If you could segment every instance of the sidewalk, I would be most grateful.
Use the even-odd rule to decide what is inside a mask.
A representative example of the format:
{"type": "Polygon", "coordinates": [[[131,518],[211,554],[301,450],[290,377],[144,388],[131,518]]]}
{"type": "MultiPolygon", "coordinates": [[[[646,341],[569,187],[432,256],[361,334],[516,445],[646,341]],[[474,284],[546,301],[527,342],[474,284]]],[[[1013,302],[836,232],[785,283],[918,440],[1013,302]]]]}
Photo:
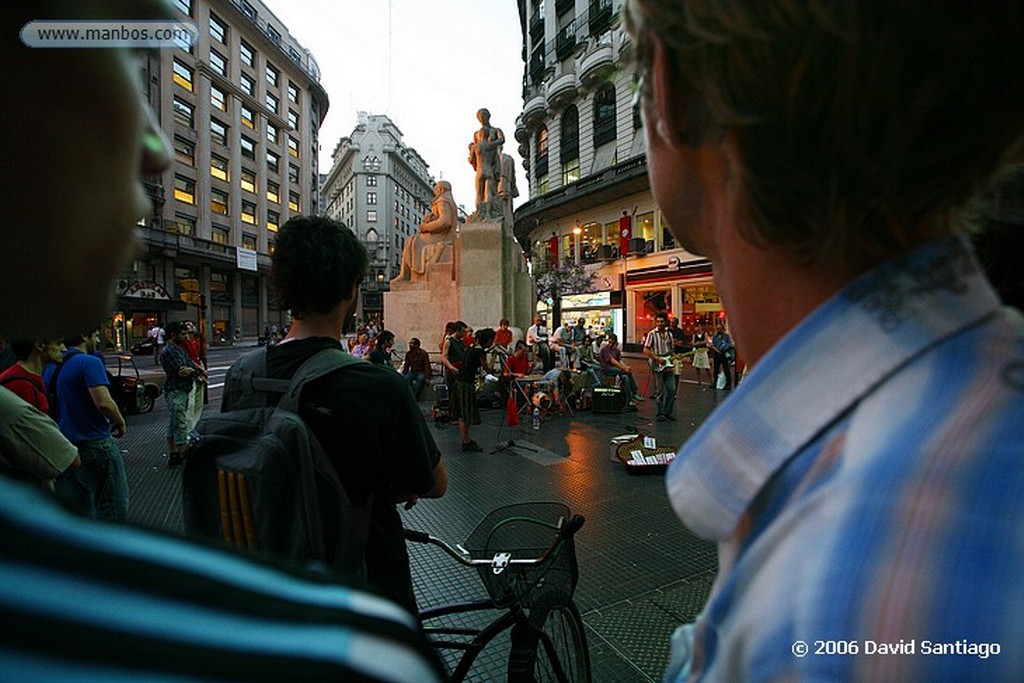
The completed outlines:
{"type": "MultiPolygon", "coordinates": [[[[679,446],[728,392],[702,389],[685,380],[679,386],[675,411],[677,422],[653,422],[653,400],[643,401],[637,414],[603,415],[585,412],[549,419],[534,433],[529,418],[516,428],[504,427],[505,410],[482,410],[483,424],[473,428],[473,437],[484,447],[484,454],[462,454],[457,427],[444,424],[432,431],[445,459],[450,486],[444,499],[423,501],[403,515],[407,527],[428,531],[451,542],[463,542],[480,519],[497,506],[526,501],[560,501],[588,520],[575,539],[580,576],[575,598],[585,621],[595,681],[659,681],[667,663],[669,635],[676,625],[691,621],[703,606],[715,574],[716,554],[714,545],[690,535],[671,510],[661,476],[630,475],[622,464],[610,461],[609,440],[618,435],[637,432],[656,437],[660,445],[679,446]],[[496,442],[511,440],[538,449],[514,448],[491,454],[496,442]]],[[[180,469],[168,469],[163,455],[166,412],[162,398],[153,414],[128,417],[129,432],[122,440],[132,497],[130,518],[133,523],[181,532],[180,469]]],[[[418,600],[421,607],[486,595],[476,571],[462,568],[431,547],[409,546],[418,600]]],[[[479,658],[470,680],[490,681],[503,678],[506,652],[496,643],[479,658]]],[[[644,391],[647,369],[640,360],[628,359],[644,391]]],[[[429,420],[430,401],[420,403],[429,420]]]]}

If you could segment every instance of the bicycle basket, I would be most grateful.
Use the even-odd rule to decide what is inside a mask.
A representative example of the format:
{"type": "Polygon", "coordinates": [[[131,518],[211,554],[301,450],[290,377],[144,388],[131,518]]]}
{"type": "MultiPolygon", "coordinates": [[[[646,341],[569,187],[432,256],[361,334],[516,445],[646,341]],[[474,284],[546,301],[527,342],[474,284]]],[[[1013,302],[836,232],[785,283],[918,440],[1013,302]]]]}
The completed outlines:
{"type": "MultiPolygon", "coordinates": [[[[463,545],[474,558],[491,557],[498,553],[509,553],[512,559],[530,559],[540,557],[556,538],[559,519],[570,520],[570,510],[564,504],[535,502],[509,505],[496,509],[483,518],[463,545]]],[[[533,566],[509,565],[497,574],[490,566],[477,568],[494,606],[501,607],[517,601],[525,608],[556,608],[568,604],[572,597],[578,580],[578,569],[573,538],[569,537],[561,542],[545,562],[533,566]]]]}

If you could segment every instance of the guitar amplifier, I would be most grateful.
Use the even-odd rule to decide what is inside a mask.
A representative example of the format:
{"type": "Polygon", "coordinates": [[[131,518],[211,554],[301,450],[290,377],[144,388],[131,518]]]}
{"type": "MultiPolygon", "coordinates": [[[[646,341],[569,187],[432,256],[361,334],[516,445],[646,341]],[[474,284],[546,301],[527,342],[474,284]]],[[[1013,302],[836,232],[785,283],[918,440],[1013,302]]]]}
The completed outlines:
{"type": "Polygon", "coordinates": [[[623,408],[623,397],[622,390],[617,387],[594,387],[593,391],[592,408],[592,413],[621,413],[623,408]]]}

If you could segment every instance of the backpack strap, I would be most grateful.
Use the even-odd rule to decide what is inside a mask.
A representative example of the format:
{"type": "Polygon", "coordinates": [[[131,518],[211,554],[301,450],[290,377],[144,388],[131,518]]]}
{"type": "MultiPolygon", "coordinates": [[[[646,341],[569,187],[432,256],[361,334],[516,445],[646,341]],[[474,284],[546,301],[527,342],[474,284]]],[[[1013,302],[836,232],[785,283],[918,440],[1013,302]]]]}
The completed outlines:
{"type": "Polygon", "coordinates": [[[305,383],[345,366],[360,362],[360,360],[341,350],[334,348],[322,349],[304,362],[290,379],[267,378],[267,347],[261,347],[240,357],[229,371],[226,380],[221,411],[269,406],[268,394],[282,394],[277,406],[292,412],[297,412],[300,392],[305,383]]]}
{"type": "Polygon", "coordinates": [[[278,404],[278,408],[292,412],[298,413],[301,391],[305,384],[341,368],[357,364],[363,361],[339,349],[329,347],[318,352],[303,363],[293,376],[278,404]]]}

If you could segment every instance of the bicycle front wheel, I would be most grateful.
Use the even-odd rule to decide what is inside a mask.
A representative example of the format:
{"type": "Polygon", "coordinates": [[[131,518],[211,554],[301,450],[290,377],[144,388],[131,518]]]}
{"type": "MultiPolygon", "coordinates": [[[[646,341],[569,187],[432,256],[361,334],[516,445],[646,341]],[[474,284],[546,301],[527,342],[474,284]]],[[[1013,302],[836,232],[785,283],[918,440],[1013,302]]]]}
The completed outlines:
{"type": "Polygon", "coordinates": [[[550,639],[551,652],[542,639],[538,639],[534,669],[534,680],[540,683],[552,682],[589,683],[591,676],[589,657],[583,621],[574,602],[557,608],[549,609],[541,627],[550,639]],[[553,658],[558,660],[564,678],[559,677],[553,658]]]}

